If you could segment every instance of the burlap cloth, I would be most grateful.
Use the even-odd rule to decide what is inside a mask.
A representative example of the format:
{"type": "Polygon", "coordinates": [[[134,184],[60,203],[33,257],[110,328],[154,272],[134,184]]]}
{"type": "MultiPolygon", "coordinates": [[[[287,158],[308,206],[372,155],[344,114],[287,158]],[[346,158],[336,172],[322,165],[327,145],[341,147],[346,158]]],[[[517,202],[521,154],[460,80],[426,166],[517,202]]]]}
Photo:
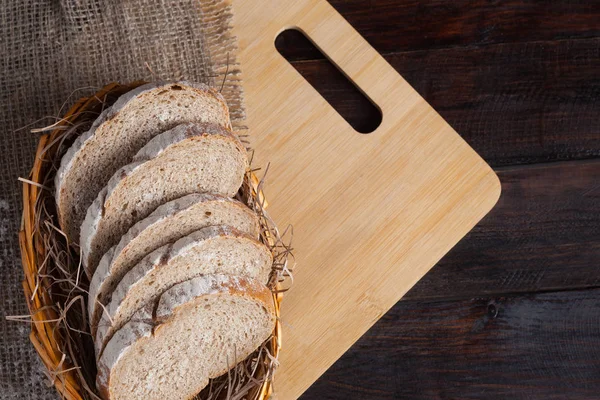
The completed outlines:
{"type": "Polygon", "coordinates": [[[221,89],[231,108],[234,125],[239,127],[243,118],[239,69],[235,61],[235,40],[230,35],[230,9],[226,0],[188,1],[114,0],[1,0],[0,8],[0,308],[0,399],[57,399],[56,389],[47,386],[42,365],[28,339],[29,324],[5,320],[6,315],[23,315],[28,313],[21,286],[23,276],[17,237],[21,217],[22,187],[17,177],[26,177],[32,166],[38,135],[30,132],[31,128],[50,125],[80,97],[91,94],[104,85],[113,81],[128,82],[139,80],[170,80],[185,79],[212,84],[221,89]]]}

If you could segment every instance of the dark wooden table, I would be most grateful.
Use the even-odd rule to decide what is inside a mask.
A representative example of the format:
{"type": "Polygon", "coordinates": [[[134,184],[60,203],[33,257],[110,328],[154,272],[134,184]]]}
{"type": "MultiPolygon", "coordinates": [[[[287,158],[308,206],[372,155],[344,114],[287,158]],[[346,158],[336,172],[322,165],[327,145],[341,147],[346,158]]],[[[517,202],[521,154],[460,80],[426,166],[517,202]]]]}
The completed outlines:
{"type": "MultiPolygon", "coordinates": [[[[430,103],[499,174],[504,190],[497,207],[322,377],[302,397],[308,399],[600,399],[600,1],[515,1],[475,0],[471,1],[331,0],[332,4],[402,76],[430,103]]],[[[355,127],[373,120],[366,101],[348,92],[349,86],[323,57],[296,35],[286,34],[277,39],[278,48],[355,127]]]]}

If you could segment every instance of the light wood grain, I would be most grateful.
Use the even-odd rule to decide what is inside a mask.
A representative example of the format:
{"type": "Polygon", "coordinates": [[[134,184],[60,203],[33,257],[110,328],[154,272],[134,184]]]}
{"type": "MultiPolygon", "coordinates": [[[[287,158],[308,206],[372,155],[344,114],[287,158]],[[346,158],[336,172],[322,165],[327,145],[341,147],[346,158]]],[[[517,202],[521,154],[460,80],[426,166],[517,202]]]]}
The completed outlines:
{"type": "Polygon", "coordinates": [[[233,0],[234,30],[240,45],[239,59],[242,66],[248,124],[252,147],[256,149],[254,165],[271,164],[266,184],[269,211],[277,222],[294,226],[294,246],[297,263],[293,288],[284,298],[282,313],[284,342],[275,384],[278,399],[296,399],[492,208],[500,194],[499,181],[491,169],[459,136],[325,0],[269,0],[257,1],[233,0]],[[300,29],[382,110],[383,118],[380,127],[371,134],[362,135],[354,131],[275,49],[274,41],[278,33],[291,26],[300,29]]]}

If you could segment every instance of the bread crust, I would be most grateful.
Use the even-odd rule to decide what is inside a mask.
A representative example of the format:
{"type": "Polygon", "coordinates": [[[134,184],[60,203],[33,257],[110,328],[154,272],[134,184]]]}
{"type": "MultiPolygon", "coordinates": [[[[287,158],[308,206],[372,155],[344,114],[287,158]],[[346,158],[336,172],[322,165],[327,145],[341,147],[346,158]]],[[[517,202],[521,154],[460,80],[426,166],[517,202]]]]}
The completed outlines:
{"type": "MultiPolygon", "coordinates": [[[[96,383],[101,395],[105,399],[109,399],[110,391],[110,372],[117,364],[138,341],[160,337],[161,330],[167,324],[175,322],[178,314],[186,313],[186,306],[191,306],[206,296],[241,296],[250,298],[262,305],[270,317],[271,331],[274,327],[276,315],[273,297],[269,289],[256,280],[236,276],[216,275],[208,275],[195,278],[177,285],[168,290],[157,300],[142,307],[131,320],[113,336],[99,360],[96,383]]],[[[216,372],[215,377],[225,373],[226,369],[216,372]]],[[[199,392],[203,388],[197,388],[199,392]]]]}
{"type": "MultiPolygon", "coordinates": [[[[205,123],[186,123],[178,126],[155,137],[138,152],[131,163],[117,170],[108,183],[100,192],[88,210],[81,226],[80,242],[83,266],[90,280],[95,272],[97,263],[94,259],[99,260],[102,255],[93,253],[93,244],[100,228],[105,211],[105,207],[111,196],[121,185],[126,183],[128,178],[147,165],[146,163],[156,160],[172,146],[176,145],[187,139],[201,137],[209,137],[220,140],[225,140],[233,144],[241,154],[246,168],[248,164],[246,149],[234,133],[227,129],[215,124],[205,123]]],[[[244,175],[242,170],[239,179],[241,184],[244,175]]]]}
{"type": "MultiPolygon", "coordinates": [[[[95,346],[96,354],[100,356],[106,344],[120,326],[118,315],[122,310],[122,304],[131,289],[143,284],[147,275],[161,268],[167,267],[172,259],[182,256],[196,246],[200,246],[207,242],[221,238],[237,238],[246,240],[270,258],[261,269],[256,271],[256,275],[249,278],[259,279],[262,284],[266,285],[272,264],[272,256],[270,250],[264,245],[243,232],[229,226],[210,226],[201,229],[175,242],[164,246],[151,253],[123,277],[118,286],[112,294],[111,300],[102,314],[95,333],[95,346]]],[[[227,274],[230,267],[226,263],[215,272],[221,274],[227,274]]]]}
{"type": "MultiPolygon", "coordinates": [[[[118,117],[120,112],[134,99],[143,94],[154,90],[167,89],[177,86],[184,86],[192,89],[204,95],[208,95],[214,98],[221,106],[223,112],[223,116],[229,121],[229,110],[223,96],[214,89],[204,84],[185,81],[171,83],[163,82],[146,84],[138,87],[124,94],[110,107],[104,110],[100,115],[93,123],[90,129],[78,137],[63,156],[54,181],[55,185],[55,196],[57,207],[59,222],[61,226],[71,241],[76,242],[80,239],[80,225],[76,221],[71,221],[74,217],[68,214],[68,205],[62,200],[66,191],[65,185],[69,180],[69,176],[73,168],[80,164],[78,161],[84,153],[87,146],[95,136],[96,132],[100,127],[118,117]]],[[[231,128],[231,123],[229,122],[226,128],[231,128]]],[[[81,217],[85,217],[84,213],[81,217]]]]}
{"type": "MultiPolygon", "coordinates": [[[[258,239],[259,231],[258,216],[241,202],[224,196],[206,193],[194,193],[166,203],[158,207],[154,212],[144,219],[136,223],[121,239],[118,244],[114,246],[105,253],[99,263],[90,283],[88,309],[90,324],[92,331],[92,336],[95,337],[96,331],[95,327],[100,319],[102,307],[98,303],[106,304],[100,293],[104,293],[106,288],[111,286],[115,277],[114,263],[119,260],[119,257],[131,249],[146,230],[167,224],[180,214],[191,210],[195,207],[199,207],[217,202],[226,204],[231,207],[235,207],[238,212],[246,214],[253,224],[251,231],[245,232],[258,239]]],[[[121,277],[125,270],[119,273],[121,277]]],[[[198,230],[204,226],[198,226],[198,230]]],[[[157,247],[162,247],[163,243],[157,247]]]]}

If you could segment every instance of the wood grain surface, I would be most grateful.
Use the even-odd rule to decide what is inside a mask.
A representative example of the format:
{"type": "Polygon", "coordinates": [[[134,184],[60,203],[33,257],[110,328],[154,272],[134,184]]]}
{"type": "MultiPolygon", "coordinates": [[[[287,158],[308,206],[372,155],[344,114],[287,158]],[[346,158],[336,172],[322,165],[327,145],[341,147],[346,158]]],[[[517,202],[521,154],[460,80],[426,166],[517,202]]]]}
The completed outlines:
{"type": "MultiPolygon", "coordinates": [[[[504,187],[498,206],[466,237],[302,396],[302,399],[597,399],[600,388],[599,344],[600,326],[597,309],[600,304],[600,159],[600,22],[600,2],[464,1],[331,0],[332,4],[496,170],[504,187]]],[[[276,45],[298,71],[315,81],[326,99],[354,123],[364,123],[370,116],[363,99],[350,93],[348,85],[321,56],[295,34],[281,34],[276,45]]]]}
{"type": "Polygon", "coordinates": [[[545,291],[600,287],[600,159],[502,168],[497,171],[502,183],[503,193],[496,207],[407,294],[407,299],[453,298],[469,298],[481,295],[515,293],[527,293],[545,291]]]}
{"type": "MultiPolygon", "coordinates": [[[[563,40],[551,42],[517,43],[493,45],[475,48],[469,47],[387,54],[385,58],[491,166],[512,165],[596,157],[600,156],[600,121],[598,115],[600,104],[600,76],[599,69],[600,38],[578,40],[563,40]]],[[[325,60],[304,61],[293,62],[300,73],[316,83],[324,97],[354,125],[367,126],[374,116],[364,97],[351,95],[347,81],[325,60]]],[[[285,44],[280,42],[278,46],[287,58],[293,58],[285,44]]],[[[296,42],[301,41],[297,34],[286,34],[281,37],[294,37],[296,42]]]]}
{"type": "MultiPolygon", "coordinates": [[[[331,0],[330,4],[381,54],[460,47],[477,47],[500,43],[524,43],[596,37],[600,35],[600,8],[597,0],[586,1],[556,0],[550,2],[542,0],[509,0],[505,1],[493,0],[367,0],[331,0]]],[[[302,42],[288,44],[294,59],[313,59],[320,58],[312,49],[302,42]]]]}
{"type": "Polygon", "coordinates": [[[325,0],[265,0],[261,2],[234,1],[233,34],[238,38],[240,49],[238,55],[243,71],[246,119],[254,152],[254,165],[271,165],[264,192],[269,201],[269,214],[277,221],[294,225],[294,289],[286,293],[281,309],[282,330],[286,349],[280,353],[275,392],[279,400],[296,399],[386,312],[493,207],[501,193],[498,178],[491,169],[431,107],[325,0]],[[353,129],[275,49],[274,40],[286,27],[298,27],[381,109],[382,122],[373,133],[363,136],[353,129]]]}
{"type": "Polygon", "coordinates": [[[402,301],[388,313],[335,364],[329,371],[306,392],[304,399],[528,399],[597,399],[600,385],[600,343],[599,328],[600,289],[502,297],[481,297],[467,300],[449,301],[402,301]]]}

